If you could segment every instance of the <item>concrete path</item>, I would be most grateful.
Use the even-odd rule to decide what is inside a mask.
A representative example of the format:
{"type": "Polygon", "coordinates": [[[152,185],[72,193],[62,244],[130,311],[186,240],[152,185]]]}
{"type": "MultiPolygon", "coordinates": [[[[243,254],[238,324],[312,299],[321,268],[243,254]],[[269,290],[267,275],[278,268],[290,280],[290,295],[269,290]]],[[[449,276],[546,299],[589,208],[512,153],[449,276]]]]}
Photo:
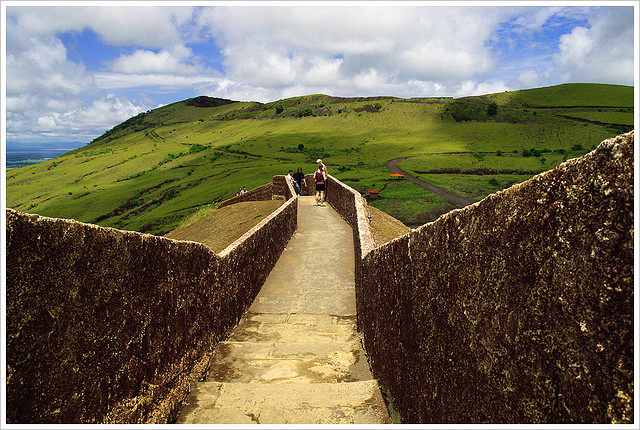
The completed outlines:
{"type": "Polygon", "coordinates": [[[199,424],[387,424],[391,422],[377,383],[372,377],[356,329],[353,238],[352,228],[329,206],[317,207],[313,197],[304,196],[299,198],[298,215],[298,228],[248,312],[228,340],[217,345],[207,381],[194,383],[191,394],[176,423],[199,424]]]}

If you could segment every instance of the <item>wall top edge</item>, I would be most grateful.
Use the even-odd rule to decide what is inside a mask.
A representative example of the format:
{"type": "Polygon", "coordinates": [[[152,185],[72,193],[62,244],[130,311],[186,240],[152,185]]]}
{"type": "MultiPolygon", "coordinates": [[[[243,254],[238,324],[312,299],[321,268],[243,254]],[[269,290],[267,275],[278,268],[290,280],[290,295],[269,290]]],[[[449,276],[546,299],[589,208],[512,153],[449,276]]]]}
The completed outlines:
{"type": "Polygon", "coordinates": [[[7,218],[6,223],[8,225],[10,216],[26,218],[34,222],[59,223],[66,224],[69,228],[78,227],[90,230],[102,231],[108,234],[134,238],[138,238],[142,240],[162,242],[174,245],[186,245],[198,247],[211,254],[217,259],[221,258],[216,253],[207,246],[201,243],[187,240],[180,240],[172,239],[162,236],[139,232],[119,229],[111,227],[106,227],[79,221],[73,219],[49,217],[36,214],[27,213],[6,207],[7,218]]]}
{"type": "Polygon", "coordinates": [[[237,248],[250,237],[270,222],[282,212],[286,210],[290,205],[297,204],[298,196],[294,193],[293,197],[287,200],[279,207],[250,230],[246,232],[240,237],[217,254],[220,258],[224,258],[232,252],[237,248]]]}

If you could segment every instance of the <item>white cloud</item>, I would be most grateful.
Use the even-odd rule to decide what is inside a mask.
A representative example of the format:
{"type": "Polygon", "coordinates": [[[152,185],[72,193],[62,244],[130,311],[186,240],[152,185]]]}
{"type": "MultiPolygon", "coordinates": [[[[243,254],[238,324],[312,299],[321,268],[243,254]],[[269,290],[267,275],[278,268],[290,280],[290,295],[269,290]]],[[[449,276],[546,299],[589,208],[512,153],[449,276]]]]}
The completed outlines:
{"type": "Polygon", "coordinates": [[[181,41],[183,36],[178,29],[192,18],[193,8],[121,7],[7,7],[7,53],[6,57],[7,119],[7,136],[12,139],[33,140],[43,136],[66,135],[72,140],[90,140],[115,125],[145,109],[145,106],[135,106],[122,96],[101,95],[92,71],[88,71],[83,64],[69,60],[67,49],[57,35],[64,32],[92,29],[109,45],[132,45],[151,48],[169,46],[156,54],[148,50],[140,49],[128,57],[123,55],[114,65],[121,70],[132,72],[134,62],[138,63],[145,72],[169,72],[179,75],[202,69],[191,51],[181,41]]]}
{"type": "Polygon", "coordinates": [[[125,100],[111,96],[101,97],[92,75],[81,65],[68,60],[66,49],[59,39],[52,37],[31,37],[31,48],[22,52],[7,56],[6,102],[7,110],[7,135],[9,139],[26,140],[48,139],[59,137],[75,141],[90,140],[110,128],[143,110],[125,100]]]}
{"type": "Polygon", "coordinates": [[[391,3],[357,6],[337,3],[314,6],[232,6],[206,7],[126,6],[120,2],[110,6],[7,6],[7,85],[7,135],[26,136],[29,132],[98,134],[140,111],[159,105],[159,94],[187,94],[204,94],[238,100],[271,101],[293,96],[318,93],[342,96],[392,95],[402,97],[475,95],[554,83],[577,81],[633,84],[634,65],[633,9],[628,7],[555,7],[419,6],[391,3]],[[60,33],[85,31],[92,30],[109,50],[109,58],[96,51],[93,64],[100,63],[100,71],[66,51],[60,33]],[[222,62],[223,72],[212,70],[222,62]]]}
{"type": "Polygon", "coordinates": [[[377,84],[388,84],[397,79],[440,80],[450,82],[461,79],[468,79],[491,70],[494,65],[489,51],[484,42],[499,23],[506,10],[487,8],[419,8],[402,6],[384,8],[342,7],[261,8],[248,15],[244,8],[215,8],[202,13],[201,20],[209,25],[225,56],[225,64],[228,78],[263,87],[277,88],[301,82],[311,85],[332,80],[349,80],[353,86],[374,90],[369,80],[365,84],[359,81],[375,72],[377,84]]]}
{"type": "Polygon", "coordinates": [[[107,95],[88,104],[79,104],[74,109],[65,111],[33,112],[23,122],[14,115],[12,129],[14,137],[21,134],[27,134],[31,130],[40,134],[72,136],[76,140],[84,140],[88,141],[101,134],[115,125],[143,111],[142,107],[133,104],[127,100],[111,95],[107,95]]]}
{"type": "Polygon", "coordinates": [[[517,88],[532,88],[538,85],[540,81],[540,77],[538,72],[534,70],[529,70],[519,74],[516,78],[516,82],[517,88]]]}
{"type": "Polygon", "coordinates": [[[183,45],[177,45],[167,49],[163,49],[156,53],[148,50],[136,50],[133,54],[127,55],[122,55],[112,62],[110,67],[112,71],[116,72],[137,74],[154,73],[181,74],[186,74],[201,73],[204,68],[192,62],[194,55],[192,51],[183,45]]]}
{"type": "Polygon", "coordinates": [[[43,36],[50,36],[61,32],[76,31],[91,29],[101,36],[106,43],[119,46],[130,46],[134,45],[153,48],[159,48],[169,44],[181,43],[181,34],[178,28],[192,19],[194,11],[193,7],[144,7],[124,6],[118,3],[108,6],[85,6],[7,7],[7,21],[13,23],[27,35],[43,36]]]}
{"type": "Polygon", "coordinates": [[[110,91],[134,89],[143,90],[148,93],[158,93],[193,87],[208,82],[216,82],[222,78],[215,75],[180,75],[153,73],[142,74],[100,72],[102,73],[94,73],[94,78],[97,85],[100,89],[110,91]]]}
{"type": "Polygon", "coordinates": [[[59,39],[53,38],[31,38],[31,49],[16,54],[7,56],[7,95],[30,94],[44,94],[54,98],[57,94],[68,94],[95,93],[96,88],[93,84],[92,79],[86,72],[82,65],[71,62],[66,59],[66,49],[59,39]]]}
{"type": "Polygon", "coordinates": [[[559,53],[553,57],[557,67],[554,71],[566,81],[585,82],[600,82],[628,84],[633,84],[634,72],[634,40],[633,9],[627,7],[607,8],[605,15],[599,15],[590,20],[590,27],[576,27],[570,33],[561,35],[559,45],[559,53]]]}

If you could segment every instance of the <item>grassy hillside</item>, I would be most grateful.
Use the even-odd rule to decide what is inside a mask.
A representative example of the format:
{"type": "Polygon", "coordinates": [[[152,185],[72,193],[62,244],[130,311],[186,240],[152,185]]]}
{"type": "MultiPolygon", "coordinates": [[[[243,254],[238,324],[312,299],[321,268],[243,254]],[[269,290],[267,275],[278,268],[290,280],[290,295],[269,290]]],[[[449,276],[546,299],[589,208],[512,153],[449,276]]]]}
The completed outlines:
{"type": "Polygon", "coordinates": [[[282,200],[252,201],[233,204],[192,217],[176,229],[164,235],[172,239],[193,241],[205,244],[215,252],[219,253],[268,216],[285,202],[282,200]]]}
{"type": "Polygon", "coordinates": [[[385,163],[392,158],[411,156],[400,167],[433,184],[476,200],[589,151],[603,140],[633,128],[633,87],[590,84],[574,84],[459,99],[402,99],[389,97],[348,99],[319,95],[292,98],[265,104],[200,97],[179,102],[141,114],[122,123],[88,145],[51,161],[7,171],[7,205],[18,210],[161,235],[176,228],[180,222],[204,206],[215,207],[217,203],[234,195],[238,187],[252,188],[269,182],[272,176],[299,167],[311,174],[319,157],[325,161],[330,173],[366,195],[369,189],[379,190],[381,196],[370,204],[410,225],[426,223],[453,208],[447,201],[407,181],[392,180],[385,163]]]}

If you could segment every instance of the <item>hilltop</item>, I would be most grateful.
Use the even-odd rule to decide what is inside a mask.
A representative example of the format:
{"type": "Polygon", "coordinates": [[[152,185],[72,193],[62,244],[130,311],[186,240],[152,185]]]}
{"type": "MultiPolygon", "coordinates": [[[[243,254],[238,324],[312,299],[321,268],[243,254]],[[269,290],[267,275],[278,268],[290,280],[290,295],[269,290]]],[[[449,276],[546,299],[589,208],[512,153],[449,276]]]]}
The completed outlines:
{"type": "Polygon", "coordinates": [[[406,181],[392,179],[385,162],[397,157],[410,157],[399,166],[411,174],[464,197],[477,200],[591,150],[604,139],[633,129],[634,87],[596,84],[568,84],[558,86],[461,98],[399,98],[393,97],[343,98],[317,94],[264,103],[240,102],[203,96],[173,103],[132,117],[81,148],[50,161],[7,171],[7,206],[22,211],[156,234],[171,232],[203,206],[211,208],[235,194],[238,187],[252,188],[269,182],[272,176],[300,166],[306,174],[312,172],[316,158],[323,158],[331,174],[364,194],[373,189],[381,192],[370,205],[412,226],[432,220],[454,208],[446,200],[406,181]]]}

